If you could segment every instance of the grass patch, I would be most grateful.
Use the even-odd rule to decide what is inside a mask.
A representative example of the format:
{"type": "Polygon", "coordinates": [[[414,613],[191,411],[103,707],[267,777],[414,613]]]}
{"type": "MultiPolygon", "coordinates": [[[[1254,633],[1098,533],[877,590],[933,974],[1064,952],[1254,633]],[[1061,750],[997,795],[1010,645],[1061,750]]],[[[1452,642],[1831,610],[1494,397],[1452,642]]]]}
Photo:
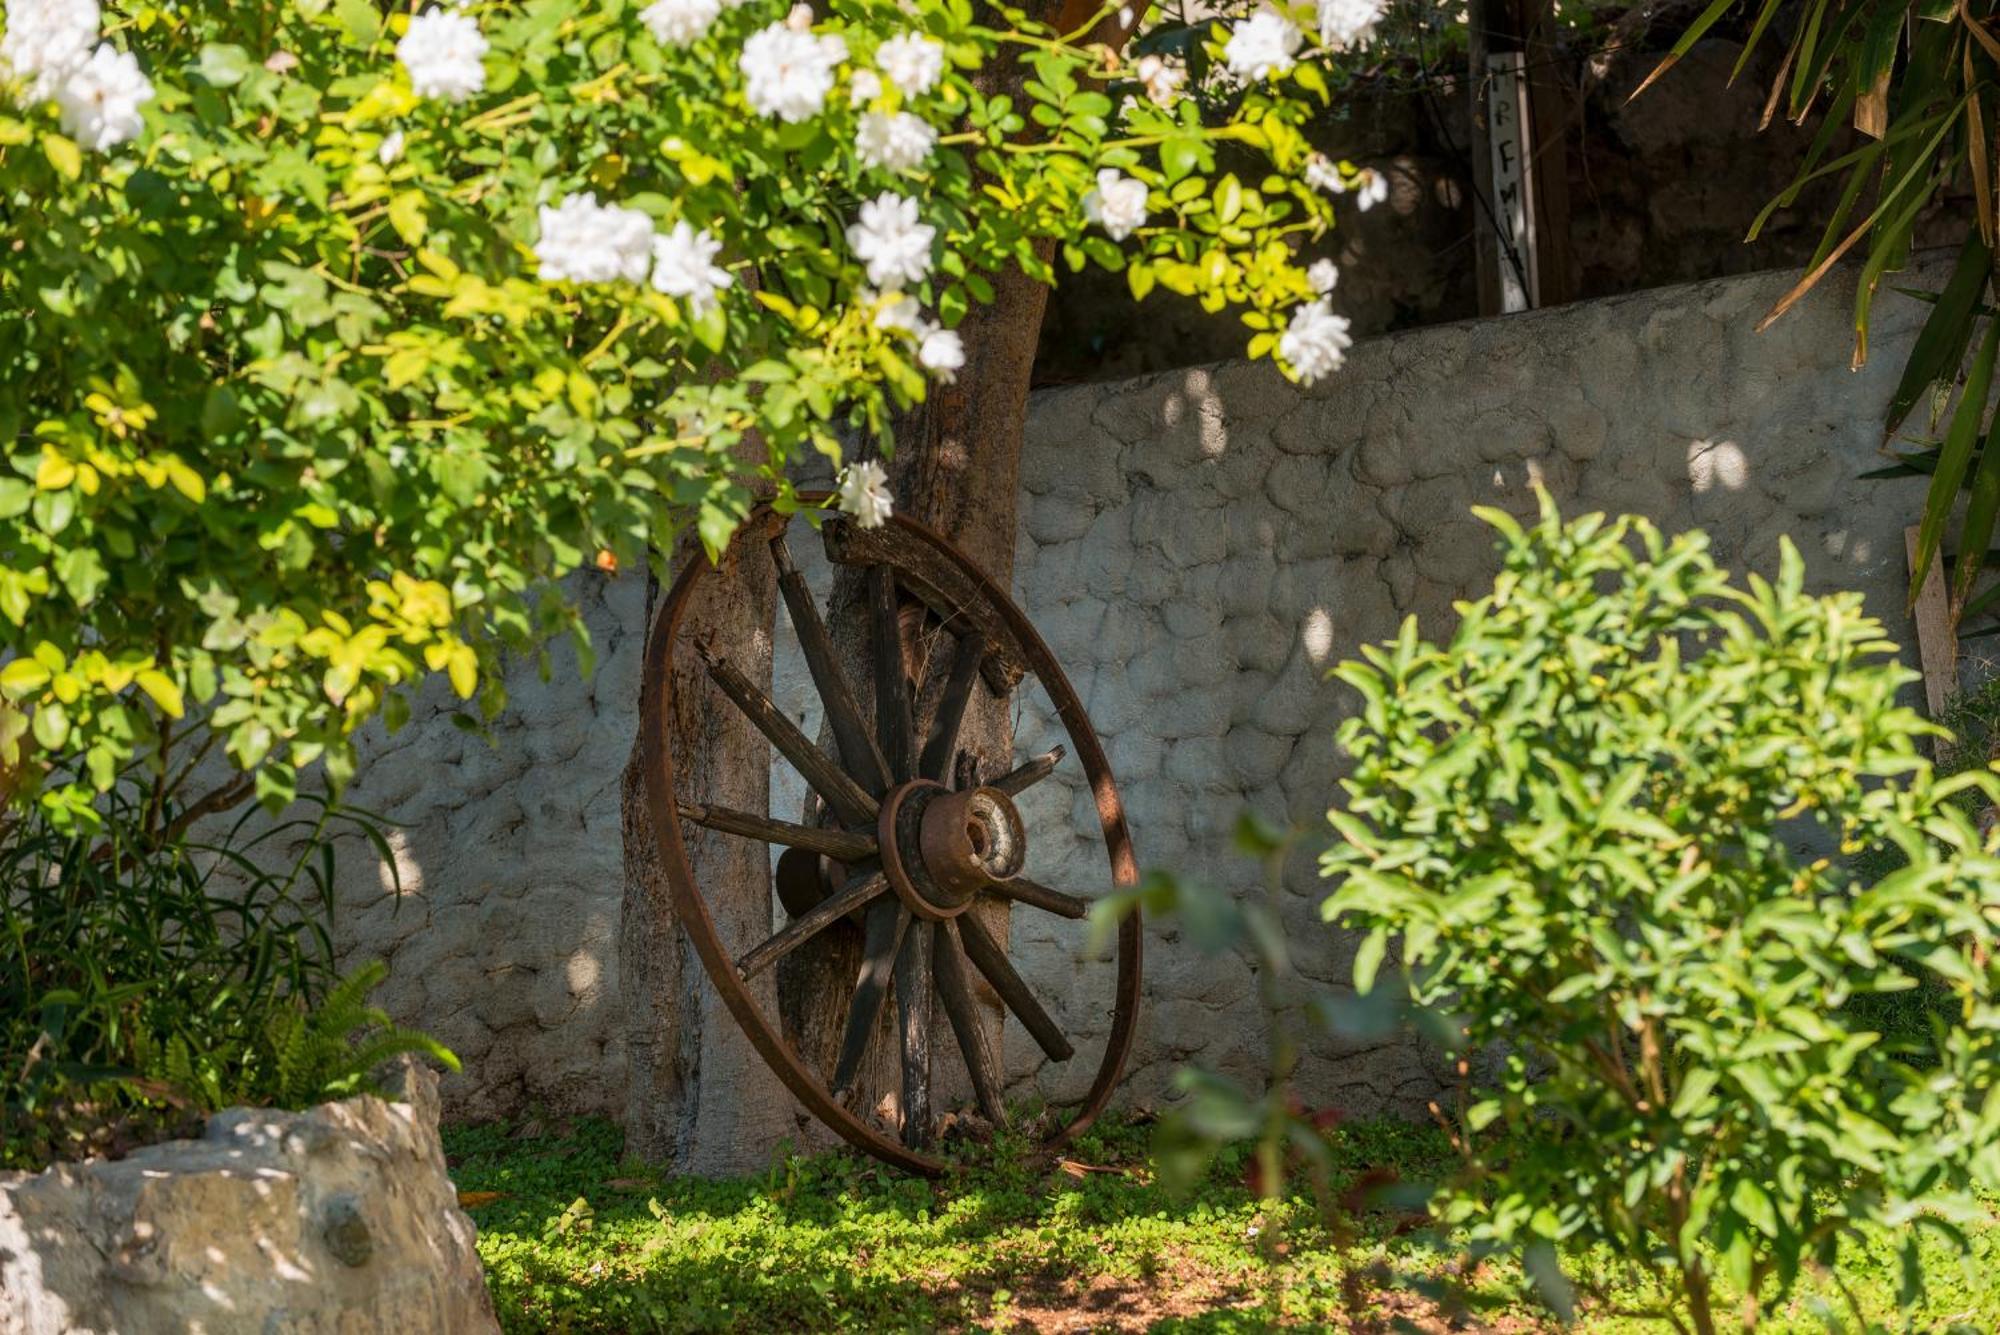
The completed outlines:
{"type": "MultiPolygon", "coordinates": [[[[1243,1158],[1227,1155],[1190,1197],[1170,1198],[1146,1169],[1147,1127],[1113,1124],[1081,1139],[1070,1161],[1100,1172],[1036,1163],[1020,1143],[964,1147],[951,1175],[937,1183],[906,1177],[851,1153],[791,1157],[760,1178],[718,1181],[667,1176],[623,1159],[617,1128],[584,1120],[562,1135],[525,1134],[497,1126],[446,1129],[446,1143],[459,1189],[468,1196],[496,1305],[507,1330],[571,1332],[741,1330],[1254,1331],[1276,1329],[1538,1332],[1558,1329],[1510,1260],[1472,1264],[1419,1214],[1359,1205],[1359,1187],[1391,1177],[1422,1182],[1444,1168],[1448,1148],[1432,1130],[1395,1123],[1353,1123],[1334,1132],[1342,1191],[1356,1207],[1345,1246],[1328,1233],[1303,1195],[1265,1212],[1243,1186],[1243,1158]]],[[[1992,1332],[2000,1322],[2000,1223],[1994,1224],[1970,1265],[1936,1252],[1925,1258],[1931,1295],[1906,1323],[1893,1317],[1898,1272],[1891,1247],[1874,1247],[1841,1277],[1872,1316],[1894,1330],[1992,1332]]],[[[1579,1256],[1570,1268],[1604,1279],[1612,1304],[1588,1304],[1581,1328],[1596,1335],[1663,1330],[1663,1324],[1611,1311],[1645,1301],[1602,1257],[1579,1256]]],[[[1815,1307],[1832,1286],[1820,1284],[1766,1322],[1771,1332],[1825,1332],[1815,1307]]]]}

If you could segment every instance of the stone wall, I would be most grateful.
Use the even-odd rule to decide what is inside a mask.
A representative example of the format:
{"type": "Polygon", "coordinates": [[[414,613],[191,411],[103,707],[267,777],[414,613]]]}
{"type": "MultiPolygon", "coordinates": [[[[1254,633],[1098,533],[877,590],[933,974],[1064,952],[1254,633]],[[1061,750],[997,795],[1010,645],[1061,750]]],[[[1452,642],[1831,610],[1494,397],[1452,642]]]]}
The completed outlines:
{"type": "MultiPolygon", "coordinates": [[[[1528,511],[1538,482],[1567,507],[1641,511],[1668,528],[1707,527],[1725,564],[1769,570],[1786,532],[1804,548],[1816,588],[1857,588],[1902,637],[1903,528],[1917,513],[1920,485],[1855,481],[1876,459],[1879,414],[1922,311],[1887,293],[1878,304],[1874,360],[1850,373],[1849,291],[1836,281],[1761,337],[1751,327],[1793,279],[1775,272],[1380,338],[1356,346],[1345,371],[1309,393],[1292,388],[1267,366],[1225,365],[1037,395],[1024,464],[1017,594],[1062,659],[1108,745],[1142,860],[1253,891],[1256,878],[1228,850],[1230,826],[1245,807],[1313,830],[1336,789],[1335,725],[1349,703],[1324,671],[1414,613],[1428,634],[1448,633],[1453,600],[1476,594],[1491,576],[1492,546],[1471,504],[1528,511]]],[[[390,959],[386,1005],[459,1049],[467,1074],[446,1081],[447,1111],[463,1116],[619,1109],[622,1077],[614,947],[620,888],[617,781],[632,737],[643,593],[636,581],[596,579],[582,590],[600,646],[596,678],[581,682],[563,651],[547,684],[523,665],[491,741],[456,729],[439,709],[372,747],[353,798],[397,818],[401,892],[359,846],[348,857],[339,934],[349,950],[390,959]]],[[[1205,959],[1168,927],[1153,926],[1147,942],[1147,1002],[1125,1098],[1152,1101],[1184,1060],[1249,1074],[1262,1060],[1254,980],[1242,961],[1205,959]]],[[[1429,1064],[1403,1039],[1316,1051],[1303,1072],[1311,1096],[1359,1112],[1408,1108],[1434,1088],[1429,1064]]],[[[1060,1018],[1084,1036],[1101,1029],[1108,990],[1079,930],[1017,912],[1014,956],[1060,1018]]],[[[1026,799],[1039,879],[1081,890],[1104,883],[1102,854],[1091,840],[1041,836],[1065,821],[1090,825],[1074,768],[1026,799]]],[[[1309,855],[1286,872],[1284,912],[1300,968],[1338,985],[1352,947],[1320,926],[1309,855]]],[[[1017,1091],[1072,1092],[1012,1025],[1007,1056],[1017,1091]]],[[[1018,711],[1023,753],[1052,739],[1046,710],[1032,697],[1018,711]]],[[[779,671],[788,704],[797,692],[796,667],[779,671]]]]}

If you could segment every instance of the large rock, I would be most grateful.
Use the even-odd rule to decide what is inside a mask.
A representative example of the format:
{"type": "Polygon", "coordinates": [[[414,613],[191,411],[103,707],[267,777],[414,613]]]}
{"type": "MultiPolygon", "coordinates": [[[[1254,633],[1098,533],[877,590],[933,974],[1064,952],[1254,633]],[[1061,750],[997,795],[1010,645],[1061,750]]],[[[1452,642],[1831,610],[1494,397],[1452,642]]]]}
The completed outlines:
{"type": "Polygon", "coordinates": [[[459,1208],[437,1134],[437,1080],[411,1061],[398,1074],[400,1101],[360,1096],[297,1113],[233,1108],[210,1119],[203,1139],[150,1146],[122,1160],[59,1165],[37,1175],[0,1174],[0,1335],[315,1333],[420,1335],[498,1330],[467,1217],[459,1208]]]}

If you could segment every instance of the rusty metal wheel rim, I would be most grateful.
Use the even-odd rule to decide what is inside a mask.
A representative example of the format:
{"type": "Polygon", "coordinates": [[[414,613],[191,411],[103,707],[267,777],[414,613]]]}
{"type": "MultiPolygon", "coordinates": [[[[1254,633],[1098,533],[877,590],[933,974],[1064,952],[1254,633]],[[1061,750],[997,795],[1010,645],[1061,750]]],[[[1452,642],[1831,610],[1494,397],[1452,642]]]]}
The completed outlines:
{"type": "MultiPolygon", "coordinates": [[[[684,617],[701,582],[717,573],[717,566],[695,559],[677,577],[656,615],[648,637],[641,700],[642,760],[647,805],[675,912],[713,986],[755,1050],[809,1113],[855,1147],[898,1167],[928,1176],[943,1172],[944,1161],[893,1138],[849,1109],[831,1086],[785,1039],[779,1019],[766,1014],[722,940],[690,866],[681,830],[683,807],[676,795],[676,766],[667,741],[666,719],[672,717],[673,663],[684,617]]],[[[1054,655],[1024,613],[1002,589],[940,534],[898,515],[889,521],[894,530],[944,561],[1002,625],[1018,654],[1051,701],[1091,788],[1115,890],[1136,887],[1138,871],[1116,782],[1088,715],[1054,655]]],[[[1113,1020],[1097,1072],[1075,1116],[1044,1144],[1056,1150],[1090,1126],[1103,1111],[1123,1071],[1135,1036],[1141,973],[1141,924],[1136,908],[1120,922],[1113,1020]]],[[[757,509],[732,540],[730,552],[743,542],[779,540],[792,522],[766,505],[757,509]]],[[[1020,904],[1051,907],[1037,896],[1068,897],[1030,883],[1009,884],[992,892],[1020,904]]],[[[1018,782],[1023,787],[1046,775],[1055,762],[1053,755],[1032,761],[994,783],[1018,782]]],[[[865,873],[821,903],[825,908],[865,887],[865,873]]],[[[937,928],[951,931],[960,951],[954,968],[962,969],[967,955],[955,921],[937,928]]],[[[831,498],[824,493],[800,493],[806,506],[826,506],[831,498]]],[[[711,828],[724,829],[710,809],[691,806],[711,828]]],[[[718,671],[711,649],[697,645],[714,676],[718,671]]],[[[745,962],[773,943],[774,936],[745,953],[745,962]]],[[[895,598],[894,569],[885,582],[895,598]]],[[[1066,906],[1051,910],[1074,917],[1066,906]]],[[[945,986],[933,975],[932,988],[945,986]]]]}

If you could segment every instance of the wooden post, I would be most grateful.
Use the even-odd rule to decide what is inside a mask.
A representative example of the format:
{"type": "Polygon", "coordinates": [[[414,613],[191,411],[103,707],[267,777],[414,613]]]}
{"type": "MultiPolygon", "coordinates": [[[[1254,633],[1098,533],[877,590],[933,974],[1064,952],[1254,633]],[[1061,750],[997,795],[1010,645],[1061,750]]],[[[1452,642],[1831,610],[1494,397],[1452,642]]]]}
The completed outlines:
{"type": "Polygon", "coordinates": [[[1476,259],[1481,313],[1493,315],[1558,304],[1571,299],[1566,142],[1567,123],[1547,32],[1547,0],[1471,0],[1469,56],[1473,102],[1476,259]]]}
{"type": "MultiPolygon", "coordinates": [[[[1940,720],[1957,683],[1956,647],[1957,639],[1951,620],[1943,572],[1945,560],[1942,552],[1932,562],[1919,591],[1912,614],[1927,706],[1933,722],[1940,720]]],[[[1907,558],[1911,574],[1915,573],[1920,529],[1910,525],[1905,532],[1907,558]]]]}

